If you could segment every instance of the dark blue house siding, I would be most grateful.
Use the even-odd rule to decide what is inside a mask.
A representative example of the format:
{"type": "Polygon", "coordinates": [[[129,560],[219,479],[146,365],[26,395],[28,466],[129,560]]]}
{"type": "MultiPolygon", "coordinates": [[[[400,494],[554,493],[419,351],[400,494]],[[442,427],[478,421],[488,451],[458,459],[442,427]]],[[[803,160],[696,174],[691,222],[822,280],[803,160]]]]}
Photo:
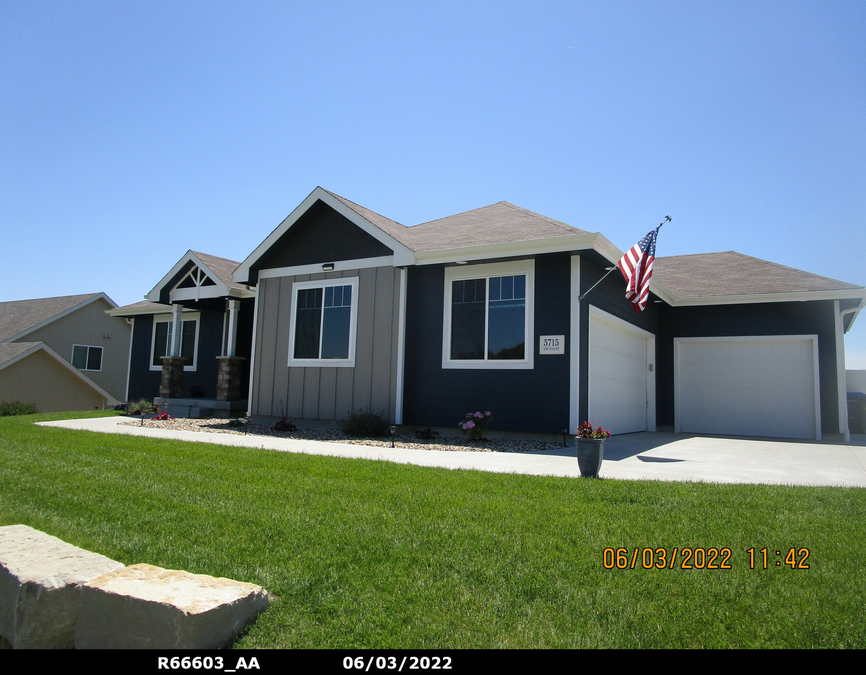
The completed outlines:
{"type": "MultiPolygon", "coordinates": [[[[581,422],[588,419],[589,386],[588,372],[589,358],[589,306],[591,305],[650,333],[658,336],[660,320],[660,305],[655,302],[657,296],[650,294],[646,308],[641,312],[636,312],[632,304],[625,297],[626,283],[621,273],[616,269],[601,283],[593,289],[580,304],[580,342],[581,346],[579,360],[580,377],[579,416],[581,422]]],[[[604,267],[611,266],[606,260],[603,267],[599,261],[591,259],[589,255],[581,257],[580,275],[581,279],[581,293],[585,293],[607,273],[604,267]]],[[[658,338],[656,344],[656,359],[658,362],[658,338]]],[[[657,386],[659,374],[656,372],[657,386]]]]}
{"type": "MultiPolygon", "coordinates": [[[[219,364],[216,358],[220,354],[223,329],[223,314],[218,312],[202,311],[200,316],[197,370],[183,373],[183,397],[194,397],[215,398],[219,364]]],[[[150,360],[153,325],[153,316],[144,315],[135,317],[129,380],[129,400],[145,399],[150,400],[159,395],[161,372],[150,370],[150,360]]],[[[242,335],[248,351],[250,329],[238,332],[242,335]]]]}
{"type": "Polygon", "coordinates": [[[657,377],[657,423],[671,428],[674,424],[674,337],[691,337],[786,335],[818,335],[819,383],[822,433],[839,433],[834,305],[832,301],[761,304],[748,304],[674,308],[665,305],[662,310],[662,330],[657,343],[658,372],[657,377]]]}
{"type": "Polygon", "coordinates": [[[538,335],[568,335],[570,319],[570,255],[548,255],[535,258],[535,333],[530,340],[534,353],[534,368],[530,370],[455,370],[442,368],[444,265],[410,267],[407,288],[407,310],[404,401],[404,422],[408,424],[454,427],[469,412],[491,410],[495,419],[492,429],[506,431],[525,431],[559,433],[568,424],[569,384],[569,343],[564,355],[538,355],[538,335]]]}
{"type": "Polygon", "coordinates": [[[392,255],[393,251],[321,201],[317,201],[265,255],[256,263],[256,269],[276,268],[291,266],[392,255]]]}

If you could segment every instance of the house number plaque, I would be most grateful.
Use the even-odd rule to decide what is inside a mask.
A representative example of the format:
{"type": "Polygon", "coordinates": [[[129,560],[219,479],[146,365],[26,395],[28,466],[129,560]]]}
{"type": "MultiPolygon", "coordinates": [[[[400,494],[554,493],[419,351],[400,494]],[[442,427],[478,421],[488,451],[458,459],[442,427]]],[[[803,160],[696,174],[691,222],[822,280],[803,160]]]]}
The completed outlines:
{"type": "Polygon", "coordinates": [[[541,355],[548,354],[565,354],[565,335],[549,335],[547,336],[540,336],[539,352],[541,355]]]}

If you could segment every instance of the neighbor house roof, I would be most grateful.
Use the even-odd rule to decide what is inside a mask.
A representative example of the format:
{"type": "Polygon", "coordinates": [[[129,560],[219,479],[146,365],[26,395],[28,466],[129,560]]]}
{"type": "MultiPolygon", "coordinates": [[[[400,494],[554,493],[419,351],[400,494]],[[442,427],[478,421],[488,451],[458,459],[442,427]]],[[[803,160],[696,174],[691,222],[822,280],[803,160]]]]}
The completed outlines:
{"type": "Polygon", "coordinates": [[[89,303],[101,298],[105,299],[112,307],[118,306],[104,293],[84,294],[4,302],[0,303],[0,342],[11,342],[89,303]]]}
{"type": "Polygon", "coordinates": [[[657,281],[677,300],[676,304],[690,304],[689,300],[700,300],[703,305],[707,300],[728,301],[734,298],[751,298],[757,302],[765,299],[779,301],[781,295],[802,296],[806,294],[813,297],[817,294],[837,298],[862,296],[864,288],[852,284],[832,279],[732,251],[655,258],[653,282],[657,281]]]}

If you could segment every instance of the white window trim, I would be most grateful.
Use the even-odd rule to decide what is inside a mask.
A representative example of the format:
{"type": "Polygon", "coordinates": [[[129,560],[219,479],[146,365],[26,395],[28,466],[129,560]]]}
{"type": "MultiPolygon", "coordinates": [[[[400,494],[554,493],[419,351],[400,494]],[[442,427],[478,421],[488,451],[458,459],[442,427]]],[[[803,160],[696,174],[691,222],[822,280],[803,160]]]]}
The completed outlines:
{"type": "MultiPolygon", "coordinates": [[[[290,316],[288,362],[288,367],[354,367],[356,351],[359,277],[348,277],[298,282],[294,282],[292,286],[292,298],[290,316]],[[347,359],[300,359],[294,358],[296,314],[298,294],[300,290],[314,288],[323,288],[333,286],[348,286],[352,288],[352,295],[350,309],[349,334],[349,353],[347,359]]],[[[320,328],[320,354],[321,348],[322,333],[320,328]]]]}
{"type": "MultiPolygon", "coordinates": [[[[200,313],[196,312],[183,312],[181,315],[181,322],[188,321],[195,321],[195,333],[193,359],[192,364],[188,365],[184,365],[184,372],[194,372],[197,368],[197,362],[200,326],[200,313]]],[[[173,318],[173,314],[163,314],[159,315],[154,315],[152,325],[152,333],[150,345],[149,371],[162,371],[162,366],[153,366],[155,339],[156,341],[156,329],[157,323],[164,322],[172,323],[173,318]]]]}
{"type": "MultiPolygon", "coordinates": [[[[455,266],[445,268],[445,274],[442,364],[442,369],[491,369],[495,370],[514,369],[533,369],[535,345],[534,322],[534,259],[511,262],[455,266]],[[452,281],[524,274],[526,279],[525,357],[523,360],[452,360],[450,355],[451,339],[451,315],[452,281]]],[[[488,312],[485,312],[485,354],[486,349],[488,312]]],[[[489,292],[486,300],[489,304],[489,292]]]]}
{"type": "Polygon", "coordinates": [[[79,368],[78,370],[92,372],[101,372],[104,355],[104,350],[103,346],[79,344],[75,343],[72,347],[72,355],[69,362],[74,365],[74,353],[76,347],[83,347],[87,349],[88,353],[85,359],[86,364],[89,360],[89,349],[98,349],[101,351],[100,360],[100,369],[79,368]]]}

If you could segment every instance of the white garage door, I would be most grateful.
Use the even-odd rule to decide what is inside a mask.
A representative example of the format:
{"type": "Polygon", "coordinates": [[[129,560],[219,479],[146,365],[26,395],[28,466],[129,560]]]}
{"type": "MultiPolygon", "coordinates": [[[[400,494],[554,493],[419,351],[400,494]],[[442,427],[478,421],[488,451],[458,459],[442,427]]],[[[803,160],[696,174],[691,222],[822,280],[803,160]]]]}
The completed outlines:
{"type": "Polygon", "coordinates": [[[654,382],[650,368],[654,352],[654,336],[591,306],[589,332],[590,336],[589,363],[589,419],[616,434],[654,430],[655,411],[654,382]]]}
{"type": "Polygon", "coordinates": [[[819,415],[817,371],[817,336],[743,338],[675,339],[676,377],[676,430],[682,432],[797,438],[819,438],[819,415]]]}

